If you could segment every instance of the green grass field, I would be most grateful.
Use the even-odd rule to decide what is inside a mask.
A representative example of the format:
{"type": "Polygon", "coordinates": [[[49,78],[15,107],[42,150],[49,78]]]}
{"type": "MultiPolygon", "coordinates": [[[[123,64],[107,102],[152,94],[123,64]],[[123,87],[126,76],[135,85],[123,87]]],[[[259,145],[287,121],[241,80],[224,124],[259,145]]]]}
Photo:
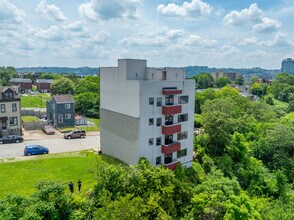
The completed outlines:
{"type": "Polygon", "coordinates": [[[92,131],[100,131],[100,119],[98,118],[87,118],[88,121],[93,123],[95,125],[91,126],[77,126],[79,129],[84,130],[87,132],[92,131]]]}
{"type": "Polygon", "coordinates": [[[36,121],[34,122],[40,121],[40,119],[36,117],[32,116],[21,116],[21,119],[25,122],[31,122],[36,121]]]}
{"type": "Polygon", "coordinates": [[[50,98],[51,97],[46,94],[42,93],[37,93],[34,95],[27,94],[26,96],[21,95],[21,107],[24,108],[46,108],[46,100],[49,100],[50,98]]]}
{"type": "Polygon", "coordinates": [[[71,153],[65,154],[45,155],[34,157],[26,157],[24,161],[10,162],[0,162],[0,176],[1,182],[0,199],[4,198],[6,195],[10,194],[29,195],[35,192],[35,184],[41,180],[55,180],[63,182],[67,187],[70,180],[73,181],[75,185],[75,191],[77,188],[77,182],[80,178],[82,182],[82,194],[84,194],[91,189],[92,189],[96,182],[95,178],[97,163],[104,161],[110,164],[123,164],[116,159],[104,155],[100,156],[93,152],[82,151],[82,152],[71,153]]]}

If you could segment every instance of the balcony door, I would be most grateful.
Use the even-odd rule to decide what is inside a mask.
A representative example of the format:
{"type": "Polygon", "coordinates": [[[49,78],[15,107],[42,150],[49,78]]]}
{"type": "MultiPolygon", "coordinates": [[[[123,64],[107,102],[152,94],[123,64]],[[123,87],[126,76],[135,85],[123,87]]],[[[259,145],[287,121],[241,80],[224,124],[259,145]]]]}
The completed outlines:
{"type": "Polygon", "coordinates": [[[170,154],[165,154],[164,157],[164,163],[167,164],[171,163],[173,161],[172,158],[172,153],[170,154]]]}

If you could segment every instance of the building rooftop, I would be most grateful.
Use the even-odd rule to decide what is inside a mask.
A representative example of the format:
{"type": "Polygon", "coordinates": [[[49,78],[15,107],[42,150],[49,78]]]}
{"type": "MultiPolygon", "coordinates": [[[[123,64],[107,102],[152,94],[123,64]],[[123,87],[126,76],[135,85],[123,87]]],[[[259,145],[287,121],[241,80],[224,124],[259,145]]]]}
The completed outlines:
{"type": "Polygon", "coordinates": [[[74,100],[72,96],[70,95],[55,95],[53,98],[55,99],[57,103],[74,103],[74,100]]]}

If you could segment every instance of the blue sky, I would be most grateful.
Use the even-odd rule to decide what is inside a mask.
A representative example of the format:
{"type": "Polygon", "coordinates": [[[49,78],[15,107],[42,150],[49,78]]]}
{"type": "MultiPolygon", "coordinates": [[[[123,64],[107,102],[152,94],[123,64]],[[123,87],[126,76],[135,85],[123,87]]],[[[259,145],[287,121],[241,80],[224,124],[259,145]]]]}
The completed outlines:
{"type": "Polygon", "coordinates": [[[117,65],[117,58],[132,58],[147,59],[148,66],[179,66],[200,65],[212,67],[230,67],[243,68],[260,67],[269,69],[274,68],[280,68],[282,59],[289,57],[294,58],[294,0],[262,0],[258,1],[242,0],[189,0],[183,1],[175,0],[36,0],[0,0],[0,66],[28,67],[33,66],[66,66],[70,67],[87,66],[97,67],[117,65]]]}

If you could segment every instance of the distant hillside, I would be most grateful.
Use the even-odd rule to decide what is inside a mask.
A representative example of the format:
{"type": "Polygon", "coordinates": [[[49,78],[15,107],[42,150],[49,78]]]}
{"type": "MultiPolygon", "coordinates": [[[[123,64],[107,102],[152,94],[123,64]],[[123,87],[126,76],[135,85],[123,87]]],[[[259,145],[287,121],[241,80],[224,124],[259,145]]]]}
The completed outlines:
{"type": "MultiPolygon", "coordinates": [[[[202,72],[212,73],[221,70],[225,72],[236,72],[240,73],[244,75],[256,75],[268,78],[274,78],[275,74],[276,74],[282,71],[278,69],[270,70],[258,68],[253,68],[249,69],[245,68],[240,69],[234,68],[210,68],[206,66],[187,66],[189,67],[184,67],[187,79],[188,78],[198,74],[202,72]]],[[[69,74],[86,75],[90,75],[99,74],[99,68],[83,67],[76,68],[62,67],[24,67],[22,68],[16,68],[17,72],[24,73],[33,73],[37,72],[54,73],[58,74],[65,73],[69,74]]]]}
{"type": "Polygon", "coordinates": [[[64,73],[68,74],[85,75],[94,75],[99,73],[99,68],[83,67],[74,68],[64,67],[24,67],[22,68],[16,68],[17,72],[22,73],[35,73],[39,72],[52,73],[59,74],[64,73]]]}
{"type": "Polygon", "coordinates": [[[270,70],[259,68],[253,68],[249,69],[245,68],[237,69],[239,68],[210,68],[206,66],[187,66],[189,67],[185,67],[185,74],[187,78],[198,74],[202,72],[211,73],[218,71],[231,72],[237,72],[242,74],[243,75],[257,75],[262,77],[271,78],[275,78],[273,77],[282,70],[278,69],[270,70]]]}

